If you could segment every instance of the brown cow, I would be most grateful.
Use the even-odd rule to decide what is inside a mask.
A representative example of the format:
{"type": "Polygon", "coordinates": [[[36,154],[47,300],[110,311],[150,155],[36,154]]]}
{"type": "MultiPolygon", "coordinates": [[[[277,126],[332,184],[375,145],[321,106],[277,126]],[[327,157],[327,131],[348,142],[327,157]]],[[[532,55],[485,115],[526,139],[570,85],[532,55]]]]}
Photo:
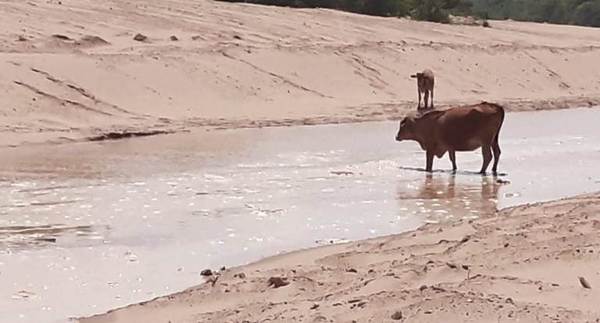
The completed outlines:
{"type": "Polygon", "coordinates": [[[411,78],[417,78],[418,99],[419,99],[418,105],[418,109],[421,109],[421,99],[422,93],[424,96],[424,109],[428,109],[428,102],[431,97],[431,104],[429,108],[433,108],[434,84],[435,80],[434,79],[434,75],[432,71],[427,69],[422,72],[411,75],[411,78]]]}
{"type": "Polygon", "coordinates": [[[495,175],[497,171],[497,167],[501,151],[498,142],[498,137],[504,118],[504,110],[502,106],[493,103],[483,102],[478,104],[453,108],[443,111],[432,111],[421,114],[406,117],[401,121],[399,130],[396,137],[396,141],[409,140],[414,140],[418,142],[422,149],[426,151],[426,171],[432,172],[433,156],[440,158],[448,151],[454,172],[457,168],[455,157],[455,151],[471,151],[481,147],[483,155],[483,163],[480,173],[485,174],[493,153],[494,161],[492,170],[495,175]]]}

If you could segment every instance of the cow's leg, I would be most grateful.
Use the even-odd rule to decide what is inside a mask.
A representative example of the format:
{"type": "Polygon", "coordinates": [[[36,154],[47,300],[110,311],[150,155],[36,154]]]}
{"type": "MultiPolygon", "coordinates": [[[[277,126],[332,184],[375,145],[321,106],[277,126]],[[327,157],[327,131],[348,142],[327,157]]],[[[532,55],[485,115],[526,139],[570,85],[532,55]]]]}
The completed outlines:
{"type": "Polygon", "coordinates": [[[483,163],[480,172],[481,174],[485,174],[490,163],[492,159],[492,154],[491,147],[488,145],[484,145],[486,146],[482,146],[483,163]]]}
{"type": "Polygon", "coordinates": [[[433,104],[434,97],[434,93],[433,88],[432,86],[431,93],[431,104],[430,108],[433,109],[434,107],[434,102],[433,104]]]}
{"type": "Polygon", "coordinates": [[[421,99],[422,101],[421,91],[422,90],[418,89],[418,109],[422,108],[421,107],[421,99]]]}
{"type": "Polygon", "coordinates": [[[433,161],[434,157],[434,153],[430,151],[427,151],[426,154],[426,171],[428,172],[432,172],[433,161]]]}
{"type": "Polygon", "coordinates": [[[426,110],[429,106],[428,107],[429,97],[429,90],[425,90],[424,93],[424,107],[426,110]]]}
{"type": "Polygon", "coordinates": [[[498,143],[498,139],[497,135],[492,144],[492,149],[494,158],[494,162],[492,170],[493,174],[496,175],[497,173],[497,168],[499,161],[500,156],[501,154],[501,150],[498,143]]]}
{"type": "Polygon", "coordinates": [[[449,157],[452,163],[452,167],[453,172],[456,172],[457,168],[456,163],[455,151],[453,150],[449,150],[449,157]]]}

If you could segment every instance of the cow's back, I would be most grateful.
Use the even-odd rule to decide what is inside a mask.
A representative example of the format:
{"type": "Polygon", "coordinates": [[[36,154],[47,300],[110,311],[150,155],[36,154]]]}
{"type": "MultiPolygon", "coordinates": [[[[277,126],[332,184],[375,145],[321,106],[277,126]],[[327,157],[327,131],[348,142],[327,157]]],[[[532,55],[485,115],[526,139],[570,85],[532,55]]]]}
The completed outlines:
{"type": "Polygon", "coordinates": [[[494,139],[498,134],[502,125],[504,117],[504,110],[500,105],[484,102],[475,105],[453,108],[445,111],[437,120],[438,131],[440,138],[448,149],[459,151],[470,151],[487,144],[491,144],[494,139]]]}
{"type": "Polygon", "coordinates": [[[434,86],[434,75],[432,71],[428,69],[427,69],[423,71],[423,86],[426,88],[424,89],[431,90],[434,86]]]}

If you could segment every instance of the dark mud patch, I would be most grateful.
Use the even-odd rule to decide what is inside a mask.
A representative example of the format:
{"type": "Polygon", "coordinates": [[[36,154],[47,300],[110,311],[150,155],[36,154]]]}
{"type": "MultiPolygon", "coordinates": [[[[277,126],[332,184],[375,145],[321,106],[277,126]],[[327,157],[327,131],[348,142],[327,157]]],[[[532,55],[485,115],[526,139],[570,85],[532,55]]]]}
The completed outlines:
{"type": "Polygon", "coordinates": [[[12,226],[0,227],[0,247],[5,248],[10,248],[14,250],[23,250],[35,248],[41,248],[56,244],[60,242],[68,244],[75,240],[84,241],[100,241],[110,232],[110,227],[105,225],[92,225],[70,226],[59,224],[47,224],[49,225],[27,226],[12,226]]]}
{"type": "Polygon", "coordinates": [[[50,37],[60,40],[65,41],[71,41],[74,40],[69,37],[61,34],[54,34],[50,37]]]}
{"type": "Polygon", "coordinates": [[[81,46],[86,46],[91,47],[96,46],[109,45],[110,43],[102,38],[98,36],[91,35],[88,35],[84,36],[79,40],[75,42],[76,45],[81,46]]]}
{"type": "Polygon", "coordinates": [[[149,39],[148,38],[147,36],[140,33],[136,34],[133,38],[135,40],[141,42],[145,42],[149,39]]]}
{"type": "Polygon", "coordinates": [[[98,36],[92,35],[85,35],[79,39],[75,39],[61,34],[54,34],[50,36],[54,46],[63,47],[82,48],[89,48],[99,46],[109,45],[110,43],[104,39],[98,36]]]}
{"type": "Polygon", "coordinates": [[[174,131],[158,130],[153,130],[151,131],[133,131],[115,132],[111,132],[87,138],[87,141],[97,142],[98,141],[107,141],[124,139],[140,137],[156,136],[157,135],[171,134],[175,133],[174,131]]]}

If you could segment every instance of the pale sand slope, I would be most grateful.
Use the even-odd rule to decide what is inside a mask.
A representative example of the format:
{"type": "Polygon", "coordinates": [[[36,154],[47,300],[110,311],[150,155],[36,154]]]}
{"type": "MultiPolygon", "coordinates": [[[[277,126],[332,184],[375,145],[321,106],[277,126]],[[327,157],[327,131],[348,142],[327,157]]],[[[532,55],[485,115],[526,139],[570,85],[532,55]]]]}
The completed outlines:
{"type": "Polygon", "coordinates": [[[345,122],[394,118],[415,106],[416,87],[409,75],[426,67],[432,68],[437,74],[436,98],[441,104],[487,100],[509,102],[511,109],[567,107],[600,103],[600,29],[515,22],[492,22],[492,28],[447,25],[363,16],[327,10],[306,10],[214,2],[202,0],[61,0],[34,0],[24,1],[0,0],[0,146],[51,140],[68,141],[111,131],[146,131],[150,129],[176,130],[197,126],[235,127],[345,122]],[[138,31],[149,37],[145,43],[132,40],[138,31]],[[179,41],[168,40],[173,34],[179,41]]]}
{"type": "Polygon", "coordinates": [[[427,225],[416,231],[398,235],[297,252],[267,259],[257,263],[225,271],[213,286],[207,283],[176,294],[87,319],[81,319],[82,323],[150,322],[391,322],[392,315],[399,310],[405,322],[598,322],[600,318],[600,234],[600,193],[563,200],[508,209],[486,218],[452,224],[427,225]],[[273,276],[287,278],[289,285],[277,288],[268,287],[267,280],[273,276]],[[591,285],[591,289],[584,289],[577,278],[582,276],[591,285]]]}

